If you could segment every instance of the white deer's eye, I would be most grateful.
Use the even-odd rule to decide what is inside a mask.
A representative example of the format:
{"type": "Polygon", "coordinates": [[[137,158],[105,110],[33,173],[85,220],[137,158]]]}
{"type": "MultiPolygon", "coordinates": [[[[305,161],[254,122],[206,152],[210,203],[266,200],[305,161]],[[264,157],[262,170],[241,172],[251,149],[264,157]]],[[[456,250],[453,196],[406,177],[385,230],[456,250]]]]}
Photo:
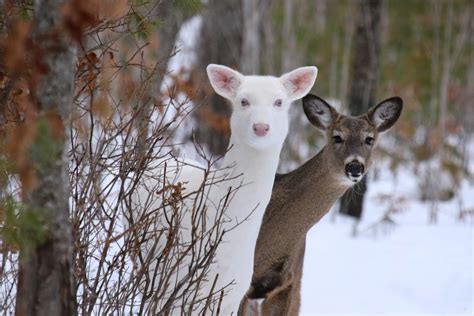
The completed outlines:
{"type": "Polygon", "coordinates": [[[282,105],[282,100],[281,99],[277,99],[274,103],[274,106],[279,107],[283,106],[282,105]]]}
{"type": "Polygon", "coordinates": [[[243,98],[241,101],[241,105],[244,107],[246,107],[250,105],[249,101],[247,99],[243,98]]]}

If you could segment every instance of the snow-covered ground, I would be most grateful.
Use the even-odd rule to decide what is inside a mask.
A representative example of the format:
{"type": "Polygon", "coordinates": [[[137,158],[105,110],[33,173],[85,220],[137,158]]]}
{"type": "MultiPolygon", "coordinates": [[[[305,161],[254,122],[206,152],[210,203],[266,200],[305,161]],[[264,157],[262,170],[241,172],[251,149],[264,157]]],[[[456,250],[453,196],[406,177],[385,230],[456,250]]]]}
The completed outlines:
{"type": "MultiPolygon", "coordinates": [[[[473,218],[467,218],[463,223],[457,218],[459,209],[457,200],[439,203],[439,215],[437,224],[429,224],[428,219],[430,204],[418,202],[415,176],[407,168],[397,172],[395,179],[382,163],[378,167],[381,172],[378,179],[370,182],[364,217],[358,227],[357,237],[353,237],[353,221],[335,214],[334,210],[312,229],[308,235],[302,290],[302,302],[301,315],[412,315],[474,315],[474,249],[473,218]],[[389,202],[379,200],[380,194],[387,194],[395,200],[402,198],[406,200],[399,209],[399,213],[390,216],[396,224],[375,225],[389,206],[389,202]]],[[[462,186],[462,195],[465,207],[474,207],[474,187],[465,181],[462,186]]]]}

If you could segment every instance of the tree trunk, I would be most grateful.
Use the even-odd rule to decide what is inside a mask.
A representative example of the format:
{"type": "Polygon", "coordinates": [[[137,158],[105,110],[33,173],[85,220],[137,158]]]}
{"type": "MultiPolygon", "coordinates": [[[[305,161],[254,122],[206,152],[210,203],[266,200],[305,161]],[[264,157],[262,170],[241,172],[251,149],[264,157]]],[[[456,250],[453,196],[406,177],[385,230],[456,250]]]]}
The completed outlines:
{"type": "MultiPolygon", "coordinates": [[[[445,25],[443,42],[442,57],[442,67],[441,78],[439,96],[439,104],[438,127],[440,134],[441,139],[445,139],[446,135],[446,112],[448,100],[448,90],[450,81],[452,64],[453,62],[453,57],[451,53],[453,25],[453,8],[452,3],[449,3],[448,8],[445,25]]],[[[443,158],[443,146],[439,149],[441,149],[440,157],[443,158]]]]}
{"type": "MultiPolygon", "coordinates": [[[[50,153],[47,161],[37,155],[31,154],[30,161],[35,168],[37,185],[26,193],[25,203],[28,209],[40,216],[44,224],[44,232],[42,240],[29,240],[29,247],[21,250],[16,310],[16,315],[75,315],[75,296],[73,288],[72,253],[72,239],[69,218],[69,206],[68,202],[69,184],[67,170],[67,136],[69,129],[67,125],[72,104],[75,63],[75,51],[61,30],[61,7],[67,1],[61,0],[38,0],[35,4],[35,13],[32,38],[33,45],[41,50],[41,66],[37,64],[33,66],[41,69],[32,97],[39,110],[39,120],[44,120],[53,135],[48,139],[59,146],[50,153]]],[[[37,138],[51,136],[45,134],[38,128],[37,138]]]]}
{"type": "Polygon", "coordinates": [[[350,55],[353,42],[354,24],[352,17],[354,13],[354,6],[351,1],[348,5],[346,13],[346,22],[344,28],[343,51],[342,55],[341,76],[341,81],[339,87],[338,96],[340,100],[344,100],[348,97],[349,79],[349,73],[350,55]]]}
{"type": "MultiPolygon", "coordinates": [[[[375,94],[380,45],[382,0],[360,0],[358,3],[358,11],[354,36],[354,41],[353,54],[351,64],[350,86],[348,100],[349,110],[352,115],[359,115],[365,113],[369,107],[373,105],[375,94]]],[[[363,209],[364,196],[367,189],[367,183],[365,177],[362,182],[353,189],[349,190],[342,198],[341,203],[340,212],[360,219],[363,209]]]]}
{"type": "Polygon", "coordinates": [[[243,21],[242,48],[241,65],[241,71],[246,74],[257,74],[260,63],[260,31],[259,24],[260,18],[259,1],[255,0],[242,0],[242,9],[244,18],[243,21]]]}
{"type": "MultiPolygon", "coordinates": [[[[242,31],[243,27],[242,14],[242,0],[231,0],[227,1],[217,0],[209,0],[203,15],[203,23],[201,33],[198,61],[198,74],[200,82],[209,83],[205,73],[206,66],[210,63],[216,63],[225,65],[238,70],[240,69],[242,48],[242,31]]],[[[205,144],[211,153],[220,155],[226,151],[230,134],[230,130],[228,124],[231,111],[231,106],[224,99],[213,92],[209,85],[205,85],[209,88],[202,92],[208,97],[203,96],[204,102],[197,110],[198,123],[196,131],[196,138],[200,143],[205,144]]]]}
{"type": "Polygon", "coordinates": [[[261,20],[261,40],[260,59],[261,63],[260,65],[263,73],[267,75],[278,75],[278,68],[275,51],[276,41],[276,32],[277,28],[276,24],[272,15],[273,10],[277,3],[276,1],[268,0],[260,0],[261,20]]]}
{"type": "MultiPolygon", "coordinates": [[[[283,0],[281,5],[283,10],[282,15],[281,37],[282,41],[279,48],[280,54],[280,74],[290,71],[297,67],[303,66],[305,62],[305,58],[304,53],[308,50],[304,43],[297,43],[297,35],[299,26],[302,22],[298,18],[306,12],[313,11],[319,16],[324,13],[324,9],[320,9],[319,4],[324,6],[325,0],[317,1],[313,3],[290,0],[283,0]]],[[[289,111],[290,131],[286,137],[280,157],[280,165],[277,172],[282,173],[288,172],[293,169],[298,165],[294,162],[300,160],[300,148],[299,143],[307,141],[306,124],[307,120],[302,114],[300,106],[296,105],[299,101],[295,101],[289,111]]],[[[305,21],[306,25],[310,24],[315,26],[310,29],[317,29],[319,23],[315,23],[312,19],[311,21],[305,21]]]]}
{"type": "Polygon", "coordinates": [[[286,72],[291,70],[295,63],[295,55],[297,50],[296,45],[296,34],[294,24],[294,7],[295,5],[293,0],[284,0],[283,8],[283,23],[282,32],[283,44],[284,50],[282,47],[281,66],[282,72],[286,72]]]}

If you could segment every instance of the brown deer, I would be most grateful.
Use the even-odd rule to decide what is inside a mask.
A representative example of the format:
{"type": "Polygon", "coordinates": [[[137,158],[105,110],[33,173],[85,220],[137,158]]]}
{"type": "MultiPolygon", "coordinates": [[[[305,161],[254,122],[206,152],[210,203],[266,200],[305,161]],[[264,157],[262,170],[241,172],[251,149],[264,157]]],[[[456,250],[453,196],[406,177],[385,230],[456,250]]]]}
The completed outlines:
{"type": "Polygon", "coordinates": [[[255,250],[254,269],[251,285],[241,303],[239,315],[298,315],[300,304],[300,291],[305,248],[306,234],[330,209],[337,199],[343,195],[346,190],[362,179],[371,163],[371,155],[380,134],[390,129],[398,119],[402,110],[402,98],[392,97],[369,109],[365,115],[355,117],[341,114],[319,97],[309,94],[303,100],[304,112],[311,123],[326,133],[327,145],[315,156],[294,171],[276,176],[271,198],[264,215],[255,250]]]}

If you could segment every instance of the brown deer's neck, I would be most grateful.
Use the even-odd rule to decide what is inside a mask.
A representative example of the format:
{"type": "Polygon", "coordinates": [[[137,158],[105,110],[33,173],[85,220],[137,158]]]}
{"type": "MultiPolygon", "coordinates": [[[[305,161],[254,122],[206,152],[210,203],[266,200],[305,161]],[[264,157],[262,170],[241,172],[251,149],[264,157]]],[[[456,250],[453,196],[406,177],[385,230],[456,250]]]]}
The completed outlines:
{"type": "Polygon", "coordinates": [[[330,153],[325,146],[319,153],[297,169],[290,173],[283,176],[283,178],[287,178],[282,183],[286,190],[290,190],[292,196],[298,196],[298,207],[292,208],[294,210],[298,210],[298,217],[289,214],[285,215],[293,218],[290,220],[301,228],[306,227],[304,234],[327,213],[336,201],[350,186],[350,182],[344,178],[343,173],[334,166],[331,161],[330,153]]]}
{"type": "Polygon", "coordinates": [[[350,182],[344,179],[343,173],[332,164],[330,153],[325,147],[319,153],[297,169],[287,174],[277,176],[270,201],[265,212],[255,250],[254,274],[252,284],[254,297],[260,297],[287,281],[298,269],[302,264],[306,234],[330,209],[336,201],[350,186],[350,182]]]}
{"type": "Polygon", "coordinates": [[[272,196],[265,212],[257,243],[257,248],[274,247],[272,245],[279,245],[279,249],[274,249],[274,256],[283,256],[285,252],[295,248],[299,243],[304,242],[307,231],[325,215],[336,201],[350,186],[350,182],[344,179],[344,174],[331,163],[330,152],[324,147],[319,153],[297,169],[287,174],[277,176],[273,189],[272,196]]]}

